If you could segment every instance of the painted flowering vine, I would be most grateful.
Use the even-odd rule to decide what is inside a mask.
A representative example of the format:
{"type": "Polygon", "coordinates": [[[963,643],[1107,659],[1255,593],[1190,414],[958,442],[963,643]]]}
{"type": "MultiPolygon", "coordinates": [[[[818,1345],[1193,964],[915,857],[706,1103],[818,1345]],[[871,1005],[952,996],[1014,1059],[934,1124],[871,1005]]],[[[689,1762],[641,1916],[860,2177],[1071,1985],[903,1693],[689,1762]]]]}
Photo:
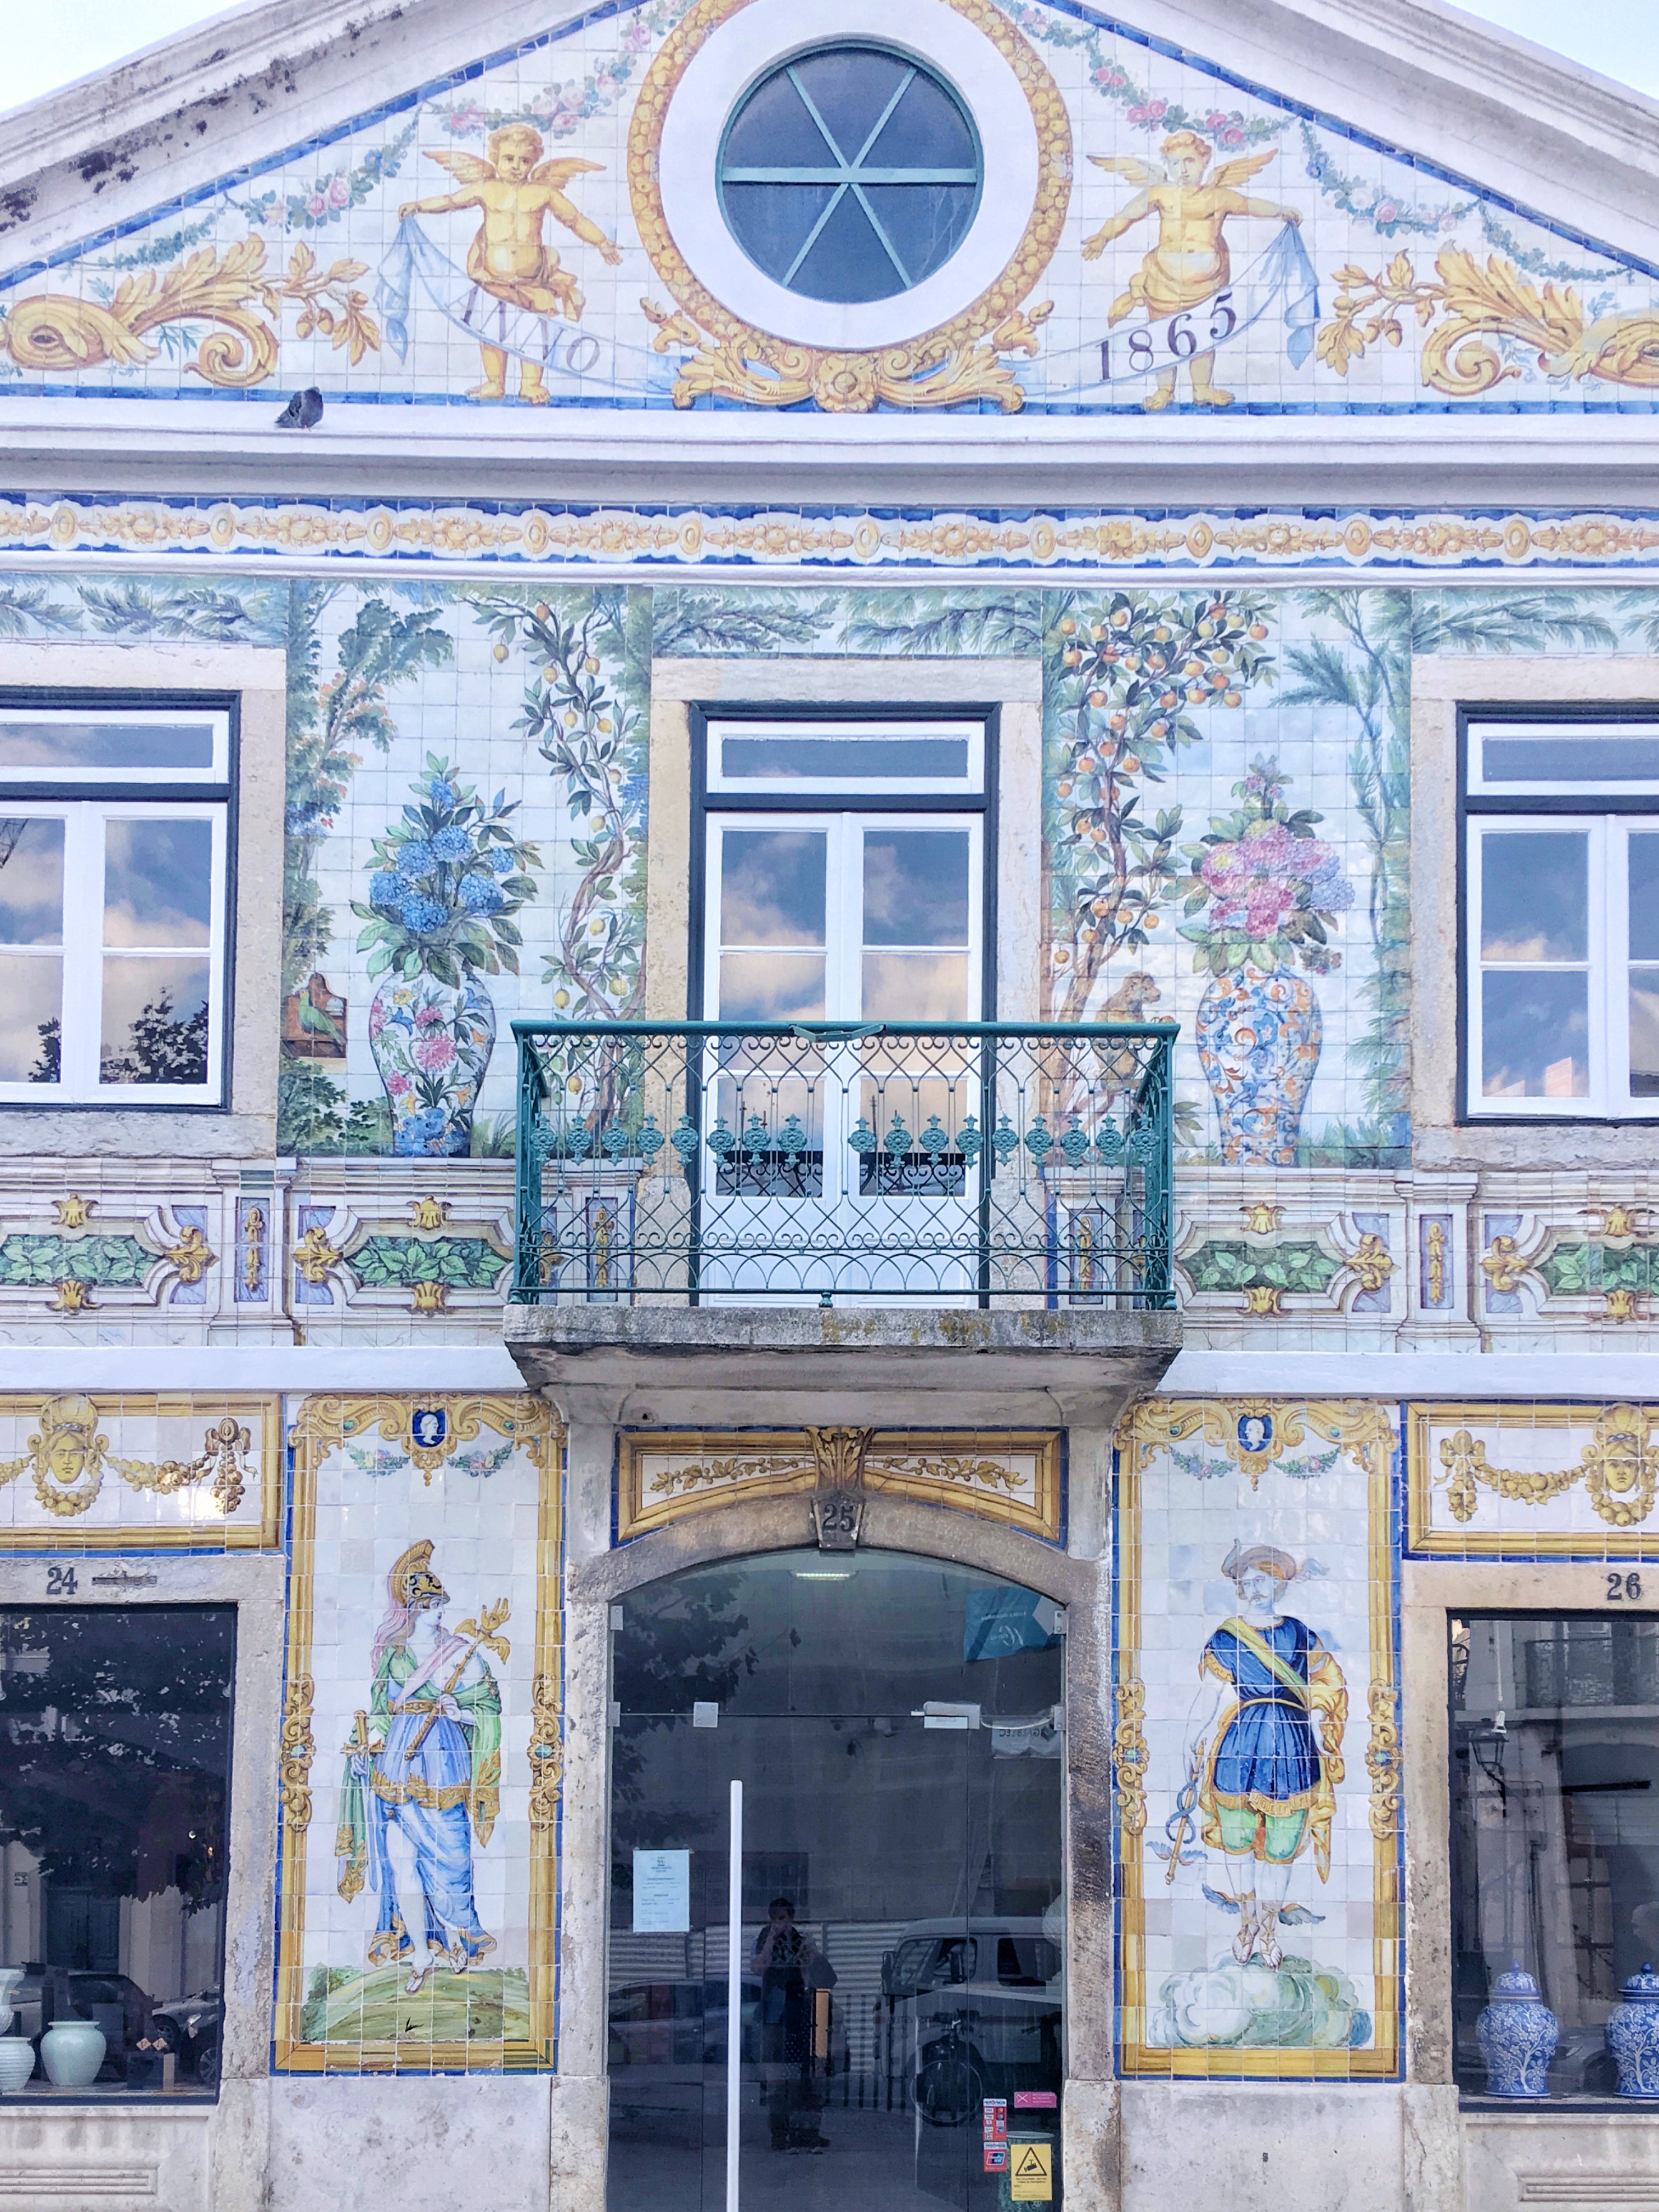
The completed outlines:
{"type": "Polygon", "coordinates": [[[644,992],[644,884],[647,781],[643,720],[605,663],[624,649],[629,605],[623,592],[601,591],[556,604],[542,599],[531,605],[504,593],[479,603],[479,614],[495,635],[497,656],[505,660],[515,644],[525,653],[531,669],[514,731],[525,732],[562,781],[572,822],[571,852],[580,874],[576,888],[558,909],[556,950],[546,957],[542,981],[550,987],[552,1010],[562,1017],[592,1019],[627,1018],[640,1011],[644,992]]]}
{"type": "Polygon", "coordinates": [[[1322,816],[1308,809],[1291,811],[1283,800],[1286,782],[1275,761],[1258,757],[1232,793],[1243,804],[1228,816],[1214,817],[1201,843],[1184,848],[1190,865],[1190,888],[1182,911],[1199,919],[1182,924],[1179,933],[1195,945],[1195,970],[1220,977],[1249,965],[1266,975],[1299,965],[1310,973],[1327,974],[1340,965],[1340,954],[1330,947],[1327,936],[1338,915],[1352,905],[1354,895],[1338,849],[1313,835],[1322,816]]]}
{"type": "Polygon", "coordinates": [[[1183,823],[1179,805],[1146,815],[1144,787],[1166,780],[1176,752],[1206,734],[1194,712],[1207,708],[1238,708],[1251,687],[1273,681],[1269,595],[1241,590],[1161,594],[1125,591],[1099,599],[1069,594],[1055,611],[1046,639],[1059,680],[1050,687],[1051,851],[1055,856],[1055,904],[1066,908],[1070,938],[1054,955],[1059,988],[1055,1019],[1083,1020],[1103,968],[1115,954],[1144,949],[1176,892],[1181,872],[1175,844],[1183,823]]]}

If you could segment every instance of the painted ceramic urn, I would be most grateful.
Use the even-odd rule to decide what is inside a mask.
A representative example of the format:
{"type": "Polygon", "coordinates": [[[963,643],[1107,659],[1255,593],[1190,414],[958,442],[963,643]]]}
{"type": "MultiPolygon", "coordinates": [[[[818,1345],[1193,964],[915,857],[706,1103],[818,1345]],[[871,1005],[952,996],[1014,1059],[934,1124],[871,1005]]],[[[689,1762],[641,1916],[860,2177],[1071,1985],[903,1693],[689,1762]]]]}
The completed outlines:
{"type": "Polygon", "coordinates": [[[51,2083],[58,2087],[81,2088],[94,2083],[106,2055],[106,2040],[101,2030],[94,2022],[71,2019],[55,2020],[43,2036],[40,2048],[42,2063],[51,2083]]]}
{"type": "Polygon", "coordinates": [[[1493,1983],[1489,2002],[1476,2021],[1476,2036],[1488,2071],[1487,2094],[1517,2099],[1542,2098],[1547,2094],[1547,2074],[1559,2040],[1559,2027],[1555,2015],[1543,2002],[1536,1980],[1516,1962],[1493,1983]]]}
{"type": "Polygon", "coordinates": [[[1282,969],[1267,976],[1249,963],[1208,984],[1198,1009],[1196,1038],[1199,1057],[1216,1104],[1224,1159],[1233,1164],[1295,1164],[1302,1110],[1319,1062],[1323,1024],[1318,1000],[1309,982],[1282,969]]]}
{"type": "Polygon", "coordinates": [[[1621,1987],[1621,2001],[1610,2013],[1605,2029],[1607,2045],[1617,2067],[1619,2095],[1629,2098],[1659,2099],[1659,1977],[1650,1962],[1644,1962],[1639,1972],[1630,1977],[1621,1987]]]}

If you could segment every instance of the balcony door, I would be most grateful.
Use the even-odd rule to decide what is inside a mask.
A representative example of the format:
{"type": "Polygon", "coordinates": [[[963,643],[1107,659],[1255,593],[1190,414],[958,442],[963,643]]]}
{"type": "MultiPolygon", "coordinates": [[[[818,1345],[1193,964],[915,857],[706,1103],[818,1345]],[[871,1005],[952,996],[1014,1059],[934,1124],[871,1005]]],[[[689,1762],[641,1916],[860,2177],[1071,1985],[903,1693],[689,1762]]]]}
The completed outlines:
{"type": "Polygon", "coordinates": [[[962,1028],[991,1016],[984,1000],[988,867],[986,807],[991,737],[983,723],[899,717],[813,721],[735,717],[708,724],[702,754],[704,852],[701,1012],[726,1032],[706,1046],[702,1074],[701,1295],[767,1302],[812,1302],[831,1287],[837,1304],[910,1295],[967,1301],[978,1288],[975,1241],[983,1103],[979,1046],[962,1028]],[[884,1033],[893,1024],[929,1024],[925,1037],[884,1033]]]}

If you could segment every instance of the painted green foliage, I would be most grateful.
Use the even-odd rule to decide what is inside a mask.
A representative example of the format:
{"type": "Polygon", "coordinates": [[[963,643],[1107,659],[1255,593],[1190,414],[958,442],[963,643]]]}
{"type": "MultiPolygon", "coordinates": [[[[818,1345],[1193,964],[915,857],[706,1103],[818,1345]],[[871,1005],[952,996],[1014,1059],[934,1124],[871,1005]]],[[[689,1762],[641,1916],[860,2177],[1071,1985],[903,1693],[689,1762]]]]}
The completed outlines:
{"type": "Polygon", "coordinates": [[[1206,1243],[1180,1264],[1197,1292],[1225,1292],[1268,1287],[1282,1291],[1318,1295],[1325,1291],[1344,1265],[1316,1243],[1287,1241],[1268,1249],[1240,1241],[1213,1241],[1206,1243]]]}
{"type": "Polygon", "coordinates": [[[66,1279],[110,1287],[137,1287],[159,1258],[129,1234],[96,1234],[72,1239],[49,1234],[12,1233],[0,1241],[0,1284],[11,1286],[52,1285],[66,1279]]]}
{"type": "Polygon", "coordinates": [[[1598,1242],[1558,1243],[1537,1267],[1551,1297],[1565,1297],[1624,1290],[1648,1295],[1659,1286],[1659,1247],[1639,1243],[1613,1249],[1598,1242]]]}
{"type": "Polygon", "coordinates": [[[351,1270],[363,1287],[406,1286],[422,1282],[441,1283],[451,1288],[492,1289],[509,1261],[482,1237],[415,1237],[378,1234],[368,1238],[349,1258],[351,1270]]]}

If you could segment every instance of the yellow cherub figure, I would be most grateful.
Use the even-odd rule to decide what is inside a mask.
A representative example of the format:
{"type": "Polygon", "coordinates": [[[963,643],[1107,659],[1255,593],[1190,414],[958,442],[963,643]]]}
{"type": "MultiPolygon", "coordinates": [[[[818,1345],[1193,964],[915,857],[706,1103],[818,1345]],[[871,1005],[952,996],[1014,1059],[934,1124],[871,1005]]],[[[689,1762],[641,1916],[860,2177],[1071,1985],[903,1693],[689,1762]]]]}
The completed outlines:
{"type": "MultiPolygon", "coordinates": [[[[1231,280],[1231,260],[1223,228],[1228,216],[1241,215],[1301,224],[1298,210],[1248,197],[1237,189],[1274,158],[1273,148],[1223,164],[1205,184],[1212,149],[1194,132],[1184,129],[1166,137],[1160,147],[1165,169],[1162,181],[1136,157],[1091,155],[1094,163],[1141,187],[1134,199],[1083,244],[1084,258],[1097,259],[1106,245],[1153,214],[1159,219],[1158,240],[1109,313],[1109,328],[1142,306],[1153,323],[1196,309],[1225,289],[1231,280]]],[[[1194,402],[1221,408],[1231,404],[1233,395],[1212,384],[1213,349],[1195,355],[1188,361],[1194,402]]],[[[1177,369],[1172,365],[1159,373],[1156,386],[1142,404],[1147,411],[1158,411],[1172,403],[1177,369]]]]}
{"type": "MultiPolygon", "coordinates": [[[[585,300],[574,275],[561,268],[558,255],[544,242],[544,225],[549,214],[615,266],[622,258],[613,241],[565,196],[562,187],[579,172],[600,170],[604,165],[577,158],[543,161],[544,141],[533,126],[516,123],[494,132],[488,141],[488,160],[459,150],[431,150],[427,156],[447,170],[464,189],[440,198],[407,202],[399,208],[399,219],[477,208],[484,219],[467,252],[466,271],[484,291],[510,305],[544,317],[562,313],[572,323],[580,319],[585,300]]],[[[484,381],[467,396],[488,400],[505,397],[507,354],[481,341],[484,381]]],[[[532,404],[545,404],[548,398],[540,366],[526,359],[521,362],[520,397],[532,404]]]]}

